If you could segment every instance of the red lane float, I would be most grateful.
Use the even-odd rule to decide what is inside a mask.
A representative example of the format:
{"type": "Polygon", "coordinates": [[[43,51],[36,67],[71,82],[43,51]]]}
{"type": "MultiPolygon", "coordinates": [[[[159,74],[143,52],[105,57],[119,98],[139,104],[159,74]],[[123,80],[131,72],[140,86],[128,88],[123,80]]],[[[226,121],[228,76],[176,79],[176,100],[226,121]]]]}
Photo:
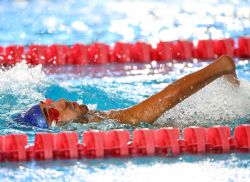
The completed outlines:
{"type": "Polygon", "coordinates": [[[10,65],[20,62],[24,59],[25,50],[24,46],[12,45],[8,46],[4,48],[1,48],[0,51],[1,56],[0,59],[1,59],[0,63],[4,65],[10,65]]]}
{"type": "Polygon", "coordinates": [[[161,61],[168,61],[173,59],[173,53],[174,55],[173,51],[174,47],[173,42],[160,42],[156,45],[158,46],[154,49],[152,49],[152,54],[151,56],[152,60],[161,61]]]}
{"type": "Polygon", "coordinates": [[[67,64],[69,53],[70,55],[70,48],[68,46],[64,45],[55,44],[50,46],[47,49],[46,54],[45,54],[47,59],[47,63],[50,64],[62,65],[67,64]]]}
{"type": "Polygon", "coordinates": [[[155,143],[154,130],[152,129],[142,129],[138,130],[134,130],[133,133],[133,153],[144,156],[148,155],[148,156],[156,154],[155,153],[155,143]]]}
{"type": "Polygon", "coordinates": [[[211,151],[220,153],[223,152],[229,152],[230,148],[230,142],[229,144],[230,134],[230,128],[225,126],[214,126],[216,127],[208,128],[208,144],[210,145],[209,147],[211,151]]]}
{"type": "Polygon", "coordinates": [[[28,160],[28,156],[25,147],[27,144],[28,139],[27,135],[23,134],[12,134],[10,135],[4,136],[4,139],[2,140],[3,144],[2,143],[4,154],[4,158],[8,161],[12,162],[13,161],[24,161],[28,160]]]}
{"type": "Polygon", "coordinates": [[[0,65],[4,65],[4,48],[0,46],[0,65]]]}
{"type": "Polygon", "coordinates": [[[106,156],[119,157],[125,157],[129,156],[130,152],[130,144],[129,146],[130,140],[130,134],[128,130],[112,130],[104,133],[104,146],[105,154],[106,156]]]}
{"type": "Polygon", "coordinates": [[[71,55],[69,56],[68,63],[70,64],[83,65],[88,64],[88,49],[89,47],[83,44],[76,43],[78,44],[74,44],[71,48],[71,55]]]}
{"type": "Polygon", "coordinates": [[[109,62],[110,58],[110,49],[108,45],[101,43],[95,43],[91,45],[90,45],[88,49],[88,62],[91,64],[104,64],[109,62]]]}
{"type": "Polygon", "coordinates": [[[112,51],[111,49],[111,62],[117,62],[122,63],[131,62],[132,58],[132,49],[131,51],[132,44],[128,43],[117,42],[117,44],[116,42],[112,51]]]}
{"type": "Polygon", "coordinates": [[[214,50],[217,57],[222,56],[220,55],[225,55],[225,54],[230,56],[234,56],[234,40],[232,39],[226,39],[222,40],[214,40],[214,50]]]}
{"type": "Polygon", "coordinates": [[[33,158],[36,160],[42,160],[63,159],[73,159],[78,158],[79,155],[78,150],[79,146],[78,141],[78,133],[74,132],[63,132],[61,133],[56,134],[50,133],[38,133],[35,138],[35,143],[33,149],[32,147],[33,153],[33,158]]]}
{"type": "Polygon", "coordinates": [[[48,47],[49,46],[41,45],[30,45],[28,48],[26,55],[26,57],[25,57],[28,64],[34,65],[41,64],[43,65],[48,64],[48,59],[46,54],[48,47]]]}
{"type": "Polygon", "coordinates": [[[59,133],[56,135],[55,136],[55,155],[57,159],[73,159],[78,158],[78,133],[74,132],[62,132],[64,133],[59,133]]]}
{"type": "Polygon", "coordinates": [[[83,141],[82,141],[84,145],[84,150],[83,155],[90,158],[99,158],[104,157],[104,132],[95,130],[91,130],[93,131],[90,131],[83,133],[83,141]]]}
{"type": "Polygon", "coordinates": [[[150,62],[152,60],[151,57],[152,48],[151,45],[143,42],[136,42],[133,46],[132,44],[131,50],[132,54],[131,56],[131,60],[135,62],[150,62]]]}
{"type": "Polygon", "coordinates": [[[110,46],[106,44],[98,42],[88,45],[77,43],[71,46],[59,44],[54,44],[49,46],[45,45],[31,45],[26,48],[24,46],[12,45],[5,47],[0,47],[0,65],[11,65],[26,59],[27,64],[35,65],[40,64],[44,65],[49,64],[61,65],[70,64],[82,65],[89,64],[104,64],[114,62],[124,63],[131,62],[137,62],[146,63],[154,60],[159,62],[172,60],[181,61],[191,60],[194,58],[201,60],[212,60],[222,55],[226,55],[244,58],[250,58],[250,37],[239,37],[236,48],[235,44],[235,40],[231,38],[218,40],[198,40],[197,46],[194,46],[192,41],[183,40],[171,41],[165,42],[161,41],[154,47],[150,44],[143,42],[128,43],[118,42],[113,45],[115,46],[110,46]]]}
{"type": "Polygon", "coordinates": [[[207,142],[206,138],[207,134],[206,128],[200,127],[189,127],[191,128],[186,128],[183,130],[183,134],[184,140],[186,143],[186,151],[192,153],[203,153],[207,151],[207,147],[206,146],[207,142]]]}
{"type": "Polygon", "coordinates": [[[249,58],[250,56],[250,37],[240,37],[238,40],[238,52],[237,56],[239,56],[245,58],[249,58]]]}
{"type": "Polygon", "coordinates": [[[54,134],[50,133],[38,133],[37,135],[36,133],[35,141],[33,149],[33,158],[36,160],[51,160],[53,159],[54,143],[54,134]]]}
{"type": "Polygon", "coordinates": [[[174,45],[174,53],[173,58],[177,60],[185,60],[192,59],[193,57],[193,43],[189,41],[184,41],[181,40],[177,41],[174,45]]]}
{"type": "Polygon", "coordinates": [[[234,136],[230,136],[230,128],[226,126],[215,126],[210,128],[196,127],[191,127],[183,129],[183,134],[182,136],[178,128],[162,128],[157,130],[149,129],[138,129],[133,131],[132,141],[130,138],[130,134],[128,130],[113,130],[105,132],[95,130],[84,132],[83,135],[82,143],[79,143],[78,138],[78,133],[74,132],[50,133],[40,133],[36,134],[34,145],[32,146],[27,145],[28,137],[24,134],[12,134],[4,136],[0,136],[0,161],[30,161],[31,159],[38,160],[56,160],[90,158],[119,157],[152,156],[175,156],[184,153],[190,153],[194,154],[199,153],[224,153],[241,151],[240,152],[250,152],[250,124],[244,124],[235,128],[234,132],[234,136]]]}
{"type": "Polygon", "coordinates": [[[180,132],[178,128],[162,128],[160,129],[155,131],[155,143],[156,153],[160,155],[176,155],[180,154],[181,150],[180,137],[180,132]]]}
{"type": "Polygon", "coordinates": [[[4,160],[4,136],[0,136],[0,162],[3,162],[4,160]]]}
{"type": "Polygon", "coordinates": [[[240,125],[242,126],[238,126],[235,130],[234,136],[235,138],[235,142],[237,147],[235,147],[239,150],[244,151],[250,151],[250,125],[240,125]]]}
{"type": "Polygon", "coordinates": [[[195,58],[204,59],[214,59],[215,57],[215,53],[213,40],[199,40],[196,49],[194,49],[194,56],[195,58]]]}

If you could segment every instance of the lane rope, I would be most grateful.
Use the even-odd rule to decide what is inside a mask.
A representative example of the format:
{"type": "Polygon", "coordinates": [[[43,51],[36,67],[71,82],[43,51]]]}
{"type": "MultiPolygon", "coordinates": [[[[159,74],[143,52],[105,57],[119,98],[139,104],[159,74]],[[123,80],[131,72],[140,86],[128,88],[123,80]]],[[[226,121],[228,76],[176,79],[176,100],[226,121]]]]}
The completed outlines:
{"type": "Polygon", "coordinates": [[[199,127],[195,126],[195,127],[184,128],[181,134],[179,129],[170,127],[155,130],[153,129],[138,129],[134,130],[131,137],[129,131],[124,129],[105,131],[92,130],[82,133],[82,142],[79,142],[78,133],[74,132],[48,133],[36,133],[34,145],[28,145],[28,136],[25,134],[11,134],[3,136],[0,136],[0,161],[3,162],[7,161],[12,162],[18,161],[45,160],[77,159],[88,158],[122,157],[155,156],[178,156],[185,153],[198,154],[202,154],[207,153],[211,154],[216,153],[243,152],[250,153],[250,123],[237,126],[234,130],[234,134],[232,137],[229,126],[214,126],[209,128],[199,127]]]}
{"type": "Polygon", "coordinates": [[[158,62],[175,60],[178,62],[195,59],[202,60],[209,60],[214,59],[222,55],[228,55],[233,57],[246,58],[250,58],[250,37],[241,37],[236,40],[231,38],[218,40],[200,40],[193,42],[194,41],[180,40],[166,42],[162,41],[154,45],[143,42],[130,43],[116,42],[113,46],[98,42],[88,45],[77,43],[70,46],[61,44],[45,45],[30,45],[26,47],[21,45],[12,45],[5,47],[0,47],[0,65],[12,65],[26,59],[27,64],[35,65],[40,64],[45,65],[50,64],[61,65],[72,64],[76,65],[97,64],[102,64],[116,62],[122,63],[133,62],[139,62],[146,63],[154,60],[158,62]]]}

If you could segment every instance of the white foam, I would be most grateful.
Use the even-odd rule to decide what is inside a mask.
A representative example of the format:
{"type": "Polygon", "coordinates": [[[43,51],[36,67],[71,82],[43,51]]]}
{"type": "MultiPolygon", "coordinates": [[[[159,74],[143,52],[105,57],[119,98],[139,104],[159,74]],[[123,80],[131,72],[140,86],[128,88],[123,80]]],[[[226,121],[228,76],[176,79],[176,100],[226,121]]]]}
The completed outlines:
{"type": "Polygon", "coordinates": [[[228,121],[245,117],[250,114],[250,83],[245,80],[241,80],[240,86],[236,86],[229,83],[223,78],[219,78],[196,93],[177,105],[172,109],[166,112],[157,120],[156,124],[164,125],[168,124],[181,126],[185,126],[194,124],[196,125],[208,123],[219,123],[224,121],[228,121]]]}
{"type": "Polygon", "coordinates": [[[91,110],[96,110],[97,108],[97,104],[87,104],[87,107],[91,110]]]}
{"type": "Polygon", "coordinates": [[[0,110],[3,111],[7,109],[14,111],[18,111],[22,110],[29,105],[34,103],[45,98],[42,93],[37,90],[42,87],[46,86],[46,77],[42,70],[42,66],[40,65],[32,67],[29,67],[26,63],[22,62],[23,63],[18,63],[10,69],[6,69],[0,70],[0,93],[1,97],[0,98],[1,106],[0,110]]]}

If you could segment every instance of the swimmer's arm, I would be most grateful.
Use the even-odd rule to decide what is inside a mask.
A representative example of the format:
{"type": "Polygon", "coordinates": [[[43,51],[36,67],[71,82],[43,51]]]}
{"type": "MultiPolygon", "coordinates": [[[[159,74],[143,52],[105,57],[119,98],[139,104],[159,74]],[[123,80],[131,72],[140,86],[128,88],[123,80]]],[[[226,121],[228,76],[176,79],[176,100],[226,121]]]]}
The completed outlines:
{"type": "Polygon", "coordinates": [[[108,115],[109,118],[118,120],[119,122],[131,124],[137,124],[142,121],[148,123],[152,123],[166,111],[172,108],[176,105],[183,100],[196,92],[214,80],[224,75],[231,74],[235,74],[235,65],[233,61],[230,57],[226,56],[222,56],[214,62],[206,67],[198,71],[188,75],[176,81],[169,85],[161,91],[152,96],[138,104],[129,108],[121,110],[114,111],[110,111],[108,115]]]}

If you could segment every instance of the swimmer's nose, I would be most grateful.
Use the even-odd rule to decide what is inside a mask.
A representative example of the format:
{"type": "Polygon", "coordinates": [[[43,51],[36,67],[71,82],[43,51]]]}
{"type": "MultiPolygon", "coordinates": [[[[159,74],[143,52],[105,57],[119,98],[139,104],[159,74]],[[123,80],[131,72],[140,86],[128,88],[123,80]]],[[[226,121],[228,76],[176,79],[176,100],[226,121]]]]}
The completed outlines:
{"type": "Polygon", "coordinates": [[[62,98],[63,99],[60,99],[52,104],[55,106],[53,107],[57,108],[58,108],[58,107],[62,109],[66,107],[66,103],[67,101],[66,100],[62,98]]]}

